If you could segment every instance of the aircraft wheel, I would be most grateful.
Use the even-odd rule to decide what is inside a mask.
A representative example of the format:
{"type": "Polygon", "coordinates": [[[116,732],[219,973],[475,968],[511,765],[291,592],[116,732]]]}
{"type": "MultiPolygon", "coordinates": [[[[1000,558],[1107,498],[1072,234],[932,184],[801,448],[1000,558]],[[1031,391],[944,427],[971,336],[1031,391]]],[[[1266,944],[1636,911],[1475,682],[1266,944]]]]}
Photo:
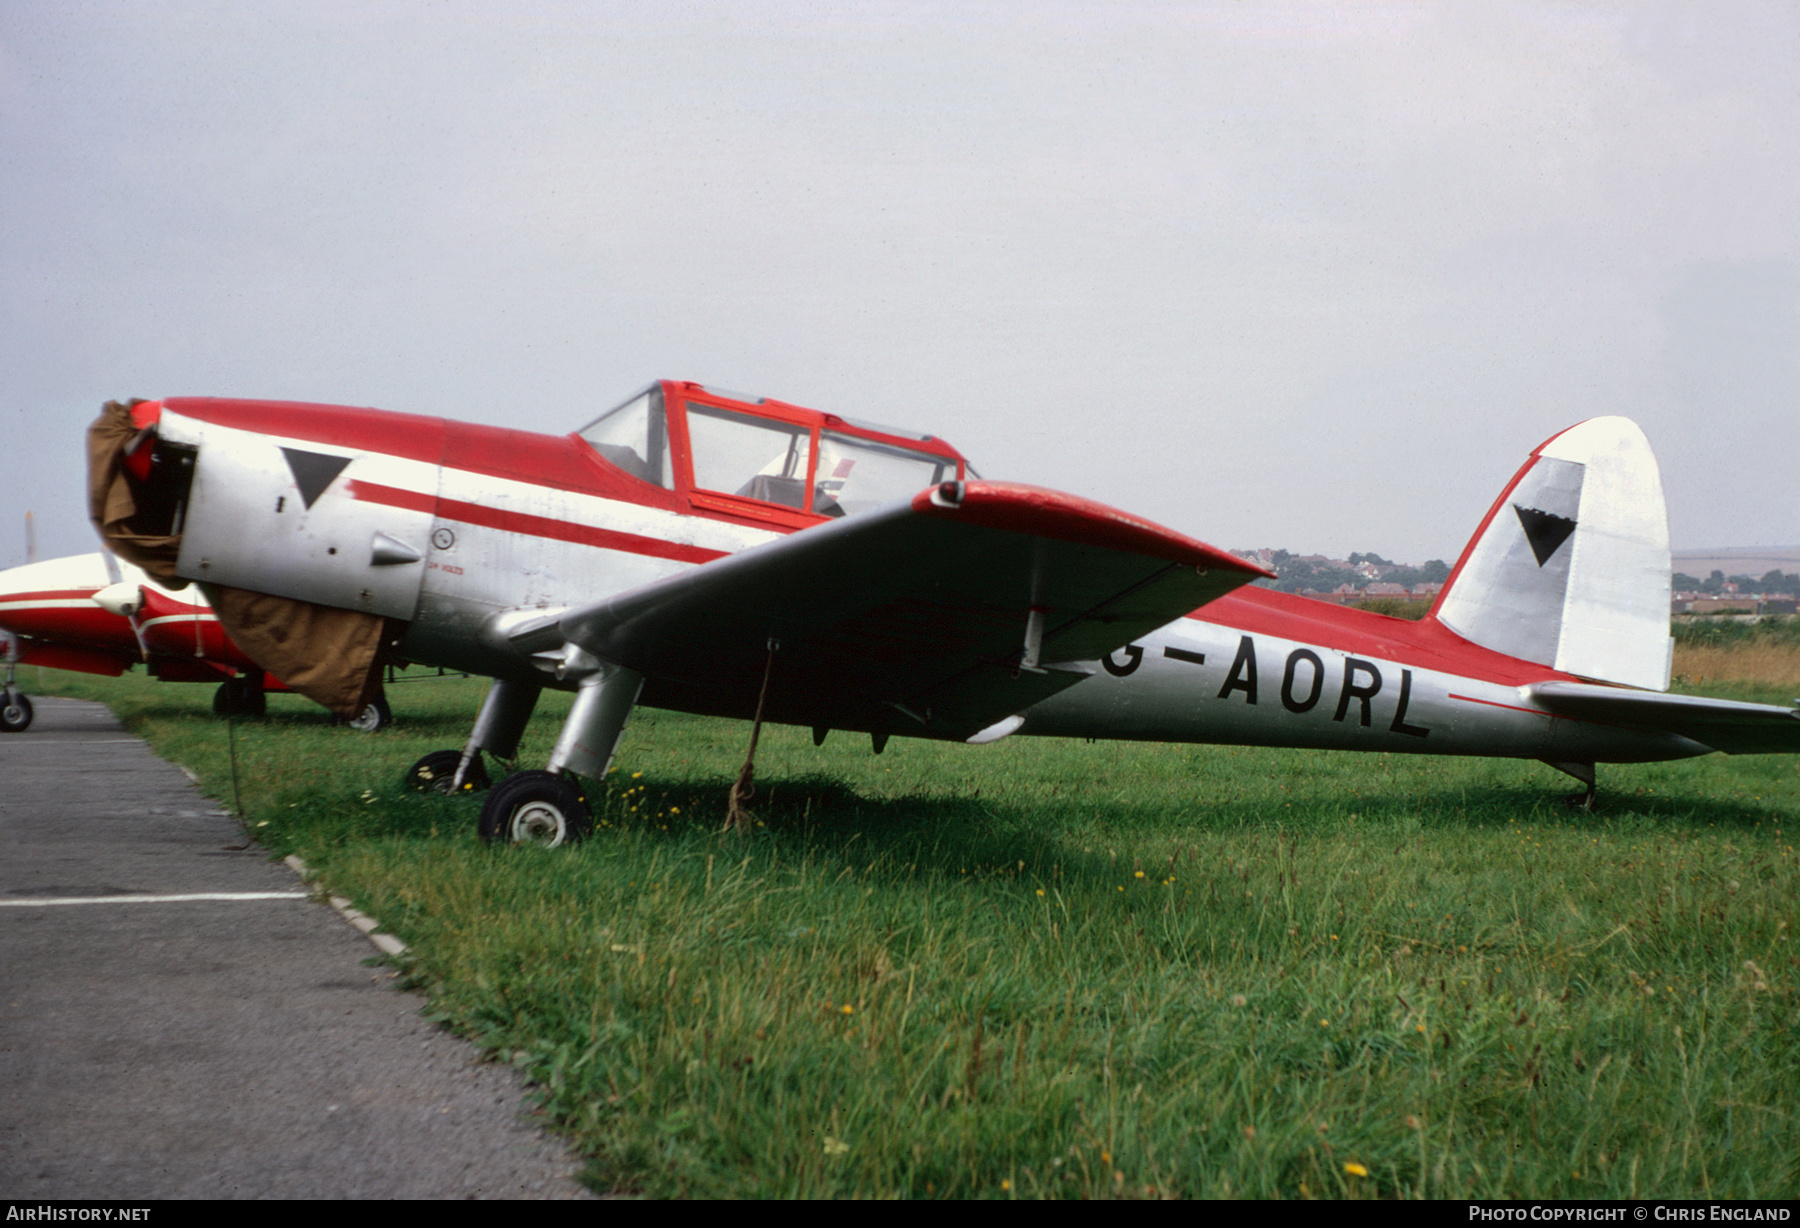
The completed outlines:
{"type": "MultiPolygon", "coordinates": [[[[420,791],[450,795],[462,752],[455,750],[442,750],[424,755],[408,769],[403,778],[404,786],[420,791]]],[[[491,781],[482,757],[478,753],[472,758],[459,793],[489,789],[491,781]]]]}
{"type": "Polygon", "coordinates": [[[589,832],[592,820],[582,791],[574,780],[544,771],[525,771],[508,776],[492,789],[484,803],[479,822],[480,837],[488,843],[533,844],[552,848],[580,840],[589,832]]]}
{"type": "Polygon", "coordinates": [[[25,695],[18,693],[8,693],[0,702],[0,732],[12,733],[25,731],[32,723],[33,709],[29,700],[25,695]]]}
{"type": "Polygon", "coordinates": [[[261,687],[244,678],[234,677],[227,680],[216,689],[213,701],[214,715],[225,716],[262,717],[266,712],[266,696],[261,687]]]}
{"type": "Polygon", "coordinates": [[[374,732],[392,725],[392,716],[391,709],[384,697],[378,697],[366,706],[357,717],[343,722],[351,728],[361,732],[374,732]]]}

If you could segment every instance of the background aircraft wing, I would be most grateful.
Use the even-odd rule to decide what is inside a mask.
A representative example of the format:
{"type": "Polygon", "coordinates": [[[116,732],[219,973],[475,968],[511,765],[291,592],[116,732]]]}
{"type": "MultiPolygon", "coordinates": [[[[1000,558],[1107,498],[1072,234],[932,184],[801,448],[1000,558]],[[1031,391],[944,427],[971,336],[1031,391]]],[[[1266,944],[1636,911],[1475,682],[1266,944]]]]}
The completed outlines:
{"type": "Polygon", "coordinates": [[[1733,754],[1800,752],[1800,709],[1566,682],[1545,682],[1528,687],[1531,697],[1555,715],[1616,725],[1638,727],[1674,733],[1720,751],[1733,754]]]}
{"type": "Polygon", "coordinates": [[[1090,675],[1098,657],[1267,572],[1218,549],[1088,500],[1031,487],[986,481],[943,484],[906,502],[815,526],[660,582],[563,613],[559,631],[568,642],[648,676],[643,700],[741,716],[753,712],[771,637],[778,641],[766,717],[785,723],[965,738],[1090,675]],[[1033,669],[1027,655],[1034,609],[1041,627],[1040,669],[1033,669]]]}

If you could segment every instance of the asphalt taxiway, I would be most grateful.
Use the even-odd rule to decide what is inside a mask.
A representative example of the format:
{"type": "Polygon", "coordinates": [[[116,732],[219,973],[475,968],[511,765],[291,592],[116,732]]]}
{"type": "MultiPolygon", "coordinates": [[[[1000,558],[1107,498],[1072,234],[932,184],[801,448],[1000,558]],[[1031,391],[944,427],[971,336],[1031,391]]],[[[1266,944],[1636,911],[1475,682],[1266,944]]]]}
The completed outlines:
{"type": "Polygon", "coordinates": [[[526,1092],[512,1070],[479,1061],[475,1049],[424,1020],[421,997],[396,990],[375,949],[330,906],[314,901],[293,871],[247,843],[236,822],[96,704],[45,698],[28,732],[0,735],[0,1184],[9,1199],[581,1197],[576,1163],[559,1143],[528,1123],[526,1092]]]}

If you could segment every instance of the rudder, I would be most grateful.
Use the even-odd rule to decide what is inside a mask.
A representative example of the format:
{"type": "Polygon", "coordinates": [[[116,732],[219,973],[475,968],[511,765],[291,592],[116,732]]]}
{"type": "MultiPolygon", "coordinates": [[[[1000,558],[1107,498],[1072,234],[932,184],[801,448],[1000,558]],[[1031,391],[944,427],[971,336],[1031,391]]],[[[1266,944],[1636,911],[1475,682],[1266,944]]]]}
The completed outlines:
{"type": "Polygon", "coordinates": [[[1666,509],[1657,462],[1642,431],[1627,418],[1602,416],[1573,426],[1540,445],[1499,496],[1463,554],[1432,613],[1444,626],[1476,644],[1577,676],[1657,690],[1668,688],[1672,645],[1669,631],[1671,583],[1666,509]]]}

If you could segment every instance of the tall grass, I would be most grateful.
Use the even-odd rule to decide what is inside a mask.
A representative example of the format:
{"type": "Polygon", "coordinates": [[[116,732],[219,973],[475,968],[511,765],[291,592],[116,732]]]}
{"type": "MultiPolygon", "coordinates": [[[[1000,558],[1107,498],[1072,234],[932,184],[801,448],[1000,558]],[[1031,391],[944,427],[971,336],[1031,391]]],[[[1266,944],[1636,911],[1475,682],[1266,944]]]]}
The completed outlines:
{"type": "MultiPolygon", "coordinates": [[[[462,740],[480,692],[472,683],[396,689],[397,728],[369,737],[331,728],[293,700],[237,730],[247,820],[275,852],[296,851],[412,947],[407,967],[441,1021],[531,1075],[550,1118],[584,1151],[596,1189],[691,1196],[1791,1197],[1800,1148],[1795,929],[1800,772],[1793,758],[1769,756],[1602,769],[1603,811],[1578,815],[1555,802],[1567,784],[1541,765],[1233,748],[1009,740],[982,749],[897,740],[878,758],[861,738],[765,730],[752,835],[717,831],[748,730],[738,724],[645,711],[632,724],[615,773],[594,791],[596,834],[570,850],[485,849],[471,835],[477,801],[406,795],[396,782],[412,757],[462,740]]],[[[225,729],[204,712],[206,692],[127,679],[84,684],[222,796],[230,790],[225,729]]],[[[524,758],[541,763],[556,725],[538,721],[524,758]]]]}
{"type": "Polygon", "coordinates": [[[1800,686],[1800,619],[1765,619],[1755,623],[1678,620],[1675,626],[1674,675],[1686,685],[1699,689],[1734,683],[1752,683],[1791,690],[1800,686]]]}

